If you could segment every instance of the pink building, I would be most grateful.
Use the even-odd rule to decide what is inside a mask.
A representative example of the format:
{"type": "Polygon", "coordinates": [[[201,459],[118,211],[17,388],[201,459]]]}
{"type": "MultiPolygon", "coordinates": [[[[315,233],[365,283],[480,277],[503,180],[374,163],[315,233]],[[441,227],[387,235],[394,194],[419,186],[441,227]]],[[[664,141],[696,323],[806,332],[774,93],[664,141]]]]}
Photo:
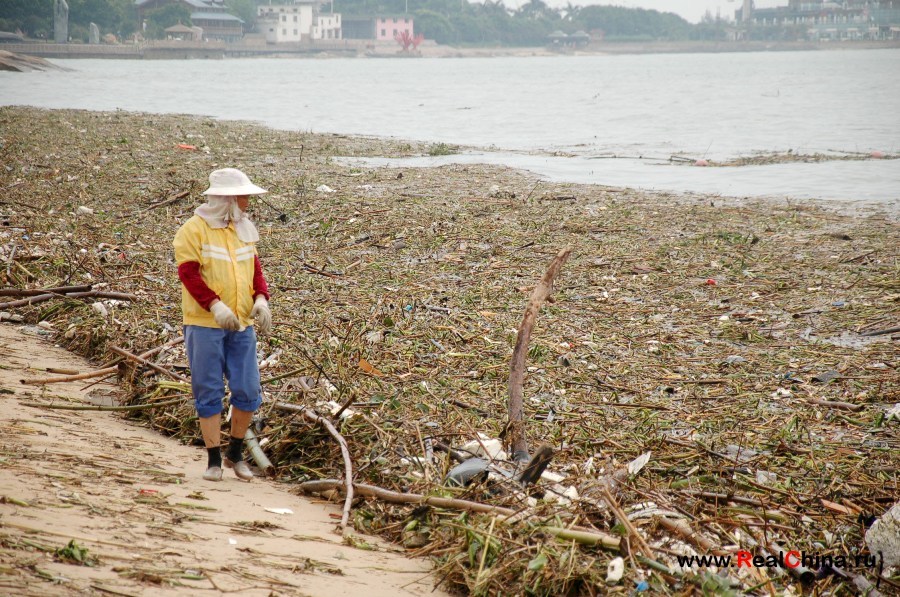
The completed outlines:
{"type": "Polygon", "coordinates": [[[411,37],[414,33],[413,28],[413,18],[407,14],[402,16],[375,17],[375,40],[382,40],[393,41],[397,35],[401,35],[406,30],[411,37]]]}

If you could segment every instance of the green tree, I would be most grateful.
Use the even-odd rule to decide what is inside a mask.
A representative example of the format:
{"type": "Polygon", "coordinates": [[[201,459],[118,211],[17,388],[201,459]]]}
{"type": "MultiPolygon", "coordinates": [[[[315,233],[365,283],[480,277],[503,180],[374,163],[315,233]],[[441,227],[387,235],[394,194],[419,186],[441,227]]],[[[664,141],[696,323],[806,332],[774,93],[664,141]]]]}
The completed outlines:
{"type": "Polygon", "coordinates": [[[180,23],[187,26],[191,26],[190,11],[185,5],[179,4],[168,4],[157,9],[151,12],[146,14],[147,30],[145,35],[150,38],[161,39],[165,37],[165,29],[180,23]]]}
{"type": "Polygon", "coordinates": [[[53,0],[1,0],[0,5],[0,29],[12,32],[19,30],[29,37],[47,37],[47,33],[52,30],[52,20],[53,0]]]}
{"type": "Polygon", "coordinates": [[[419,10],[414,13],[414,26],[416,31],[423,34],[428,39],[432,39],[441,44],[446,44],[455,43],[457,38],[455,27],[446,16],[432,10],[419,10]]]}
{"type": "Polygon", "coordinates": [[[663,39],[669,40],[686,39],[691,31],[691,24],[673,13],[661,13],[655,10],[635,9],[606,6],[587,6],[579,10],[576,23],[586,30],[603,30],[607,39],[617,40],[640,40],[663,39]]]}
{"type": "Polygon", "coordinates": [[[253,0],[226,0],[226,4],[228,12],[238,17],[244,21],[244,30],[247,31],[255,30],[256,26],[257,12],[257,7],[259,3],[253,0]]]}

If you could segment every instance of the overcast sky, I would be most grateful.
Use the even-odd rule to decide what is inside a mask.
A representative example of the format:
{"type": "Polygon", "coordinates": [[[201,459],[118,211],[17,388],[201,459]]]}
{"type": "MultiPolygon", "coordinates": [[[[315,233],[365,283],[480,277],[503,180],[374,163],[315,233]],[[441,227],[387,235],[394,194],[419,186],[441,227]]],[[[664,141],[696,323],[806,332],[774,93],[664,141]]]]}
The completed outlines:
{"type": "MultiPolygon", "coordinates": [[[[733,19],[734,12],[743,4],[742,0],[544,0],[547,5],[555,8],[564,7],[570,1],[574,5],[582,6],[593,5],[612,5],[633,8],[653,9],[663,12],[673,12],[693,23],[699,22],[708,9],[714,17],[719,10],[722,18],[733,19]]],[[[755,0],[755,6],[761,8],[787,5],[789,0],[755,0]]],[[[504,0],[504,5],[513,8],[523,5],[528,0],[504,0]]]]}

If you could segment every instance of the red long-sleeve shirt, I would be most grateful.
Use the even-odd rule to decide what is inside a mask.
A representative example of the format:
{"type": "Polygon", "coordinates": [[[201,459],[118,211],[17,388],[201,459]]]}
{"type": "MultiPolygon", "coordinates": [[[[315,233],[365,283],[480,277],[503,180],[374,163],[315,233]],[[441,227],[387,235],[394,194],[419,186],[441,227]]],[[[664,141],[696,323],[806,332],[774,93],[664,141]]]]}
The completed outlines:
{"type": "MultiPolygon", "coordinates": [[[[202,278],[200,262],[190,261],[177,266],[179,278],[188,292],[204,309],[209,310],[212,302],[220,298],[206,283],[202,278]]],[[[258,256],[253,256],[255,261],[253,283],[253,294],[254,300],[259,294],[269,300],[270,296],[265,278],[261,267],[261,263],[258,256]]]]}

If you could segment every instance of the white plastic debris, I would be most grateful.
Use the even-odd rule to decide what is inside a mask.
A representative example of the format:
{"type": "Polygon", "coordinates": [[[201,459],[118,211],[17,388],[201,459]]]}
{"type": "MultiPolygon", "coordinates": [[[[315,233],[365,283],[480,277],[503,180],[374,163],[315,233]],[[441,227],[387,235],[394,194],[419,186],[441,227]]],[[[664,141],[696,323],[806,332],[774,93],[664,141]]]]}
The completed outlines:
{"type": "Polygon", "coordinates": [[[565,476],[553,472],[546,469],[541,475],[541,479],[554,483],[559,483],[566,478],[565,476]]]}
{"type": "Polygon", "coordinates": [[[98,301],[91,304],[92,308],[105,318],[107,318],[109,315],[108,311],[106,307],[103,303],[98,301]]]}
{"type": "Polygon", "coordinates": [[[869,528],[865,535],[865,541],[871,554],[881,554],[885,575],[887,576],[892,568],[900,566],[900,502],[897,502],[880,518],[869,528]]]}
{"type": "Polygon", "coordinates": [[[277,349],[270,355],[261,361],[258,366],[260,370],[276,365],[278,362],[278,360],[283,351],[279,348],[277,349]]]}
{"type": "Polygon", "coordinates": [[[886,414],[886,420],[896,419],[900,422],[900,403],[898,403],[887,409],[886,414]]]}
{"type": "Polygon", "coordinates": [[[473,440],[460,447],[464,453],[487,458],[494,460],[507,460],[508,456],[502,447],[502,442],[498,439],[493,439],[483,434],[479,434],[480,440],[473,440]]]}
{"type": "Polygon", "coordinates": [[[421,467],[429,463],[429,461],[427,458],[415,456],[410,456],[406,457],[401,457],[400,462],[402,465],[409,466],[421,467]]]}
{"type": "MultiPolygon", "coordinates": [[[[342,405],[334,401],[329,401],[317,404],[317,406],[323,406],[328,409],[330,414],[333,416],[341,409],[342,405]]],[[[341,411],[340,419],[345,419],[353,416],[357,414],[357,413],[349,407],[342,412],[341,411]]]]}
{"type": "Polygon", "coordinates": [[[286,515],[293,514],[292,510],[288,508],[265,508],[265,511],[281,515],[286,515]]]}
{"type": "Polygon", "coordinates": [[[784,388],[779,388],[770,395],[774,398],[790,398],[792,395],[791,391],[784,388]]]}
{"type": "Polygon", "coordinates": [[[594,470],[594,457],[591,455],[583,465],[584,474],[589,475],[593,474],[594,470]]]}
{"type": "Polygon", "coordinates": [[[630,475],[634,475],[638,473],[649,461],[651,456],[651,452],[649,451],[636,458],[627,465],[627,470],[630,475]]]}
{"type": "Polygon", "coordinates": [[[554,484],[543,494],[543,500],[548,503],[561,505],[565,506],[570,504],[573,499],[578,499],[578,494],[574,487],[567,487],[560,484],[554,484]],[[573,494],[572,490],[575,490],[573,494]],[[575,497],[569,497],[573,495],[575,497]]]}
{"type": "Polygon", "coordinates": [[[609,562],[607,572],[606,583],[611,584],[615,584],[620,581],[624,574],[624,561],[622,557],[617,557],[609,562]]]}
{"type": "Polygon", "coordinates": [[[233,539],[234,538],[229,538],[228,541],[230,545],[237,545],[237,540],[233,539]]]}
{"type": "Polygon", "coordinates": [[[373,345],[381,343],[384,339],[384,335],[382,331],[378,330],[374,330],[376,331],[371,331],[365,334],[364,338],[369,345],[373,345]]]}
{"type": "Polygon", "coordinates": [[[332,193],[336,191],[327,185],[323,184],[319,185],[316,189],[317,192],[326,193],[332,193]]]}
{"type": "Polygon", "coordinates": [[[78,215],[91,215],[94,213],[93,209],[85,206],[79,206],[76,211],[78,215]]]}
{"type": "Polygon", "coordinates": [[[763,485],[770,485],[774,483],[777,479],[777,475],[772,472],[757,470],[755,475],[757,483],[763,485]]]}
{"type": "Polygon", "coordinates": [[[577,490],[574,486],[568,486],[563,493],[563,495],[571,500],[577,500],[580,496],[577,490]]]}

